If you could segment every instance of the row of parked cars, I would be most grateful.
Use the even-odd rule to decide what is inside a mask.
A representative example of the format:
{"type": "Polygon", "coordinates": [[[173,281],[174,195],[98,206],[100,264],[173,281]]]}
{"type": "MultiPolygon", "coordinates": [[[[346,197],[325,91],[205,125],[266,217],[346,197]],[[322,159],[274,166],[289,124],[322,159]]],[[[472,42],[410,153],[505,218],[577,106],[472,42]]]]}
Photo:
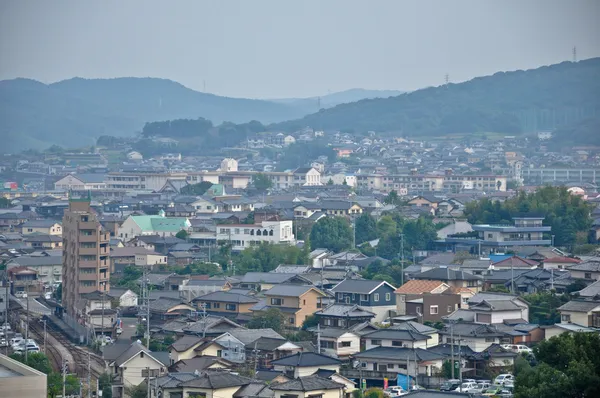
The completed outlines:
{"type": "Polygon", "coordinates": [[[459,379],[453,379],[443,382],[440,388],[441,391],[460,391],[464,393],[476,394],[480,394],[484,396],[490,396],[506,398],[512,398],[514,387],[514,376],[511,374],[501,374],[495,378],[492,384],[492,380],[482,380],[466,379],[461,382],[459,379]]]}
{"type": "Polygon", "coordinates": [[[13,333],[10,325],[7,324],[0,326],[0,347],[11,347],[14,353],[22,354],[26,351],[31,352],[40,352],[39,346],[37,344],[33,339],[24,339],[21,333],[13,333]]]}

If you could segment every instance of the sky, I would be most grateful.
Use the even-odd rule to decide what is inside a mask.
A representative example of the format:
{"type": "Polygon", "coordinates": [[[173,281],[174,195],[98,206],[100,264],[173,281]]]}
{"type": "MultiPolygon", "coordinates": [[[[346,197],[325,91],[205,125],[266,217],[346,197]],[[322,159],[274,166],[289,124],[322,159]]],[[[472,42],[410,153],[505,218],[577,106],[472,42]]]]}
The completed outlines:
{"type": "Polygon", "coordinates": [[[576,46],[578,60],[600,56],[600,0],[506,0],[500,1],[468,0],[389,0],[250,0],[175,1],[137,0],[71,1],[0,0],[0,79],[26,77],[49,83],[74,77],[105,78],[130,76],[167,78],[199,91],[235,97],[262,98],[308,97],[354,88],[411,90],[443,84],[446,73],[452,83],[501,71],[528,69],[572,59],[572,48],[576,46]]]}

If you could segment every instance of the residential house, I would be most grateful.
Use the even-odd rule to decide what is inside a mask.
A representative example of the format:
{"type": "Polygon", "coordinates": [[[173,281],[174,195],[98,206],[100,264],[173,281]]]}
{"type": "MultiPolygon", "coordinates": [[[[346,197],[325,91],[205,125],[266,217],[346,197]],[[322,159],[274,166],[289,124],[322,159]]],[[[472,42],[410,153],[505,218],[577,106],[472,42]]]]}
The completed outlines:
{"type": "Polygon", "coordinates": [[[493,325],[470,323],[472,322],[462,322],[458,323],[451,323],[439,332],[440,338],[443,343],[458,345],[460,340],[461,345],[467,346],[476,352],[481,352],[483,351],[493,344],[499,344],[504,334],[493,325]]]}
{"type": "Polygon", "coordinates": [[[27,216],[21,214],[10,212],[0,213],[0,231],[5,232],[13,231],[19,225],[27,221],[27,216]]]}
{"type": "Polygon", "coordinates": [[[62,225],[56,221],[48,219],[42,220],[29,220],[20,225],[19,227],[23,235],[35,234],[54,235],[58,236],[62,235],[62,225]]]}
{"type": "Polygon", "coordinates": [[[328,200],[320,202],[320,206],[322,211],[329,216],[339,216],[354,217],[358,217],[363,211],[362,207],[358,204],[353,202],[347,201],[328,200]]]}
{"type": "Polygon", "coordinates": [[[281,244],[288,244],[290,245],[295,243],[295,237],[293,231],[293,220],[278,220],[276,221],[263,221],[257,224],[222,224],[217,226],[216,240],[230,242],[234,251],[240,251],[246,248],[256,246],[262,243],[281,244]]]}
{"type": "Polygon", "coordinates": [[[544,269],[557,269],[561,270],[568,269],[573,266],[581,263],[582,260],[575,258],[563,256],[555,256],[557,257],[548,258],[543,260],[542,265],[544,269]]]}
{"type": "Polygon", "coordinates": [[[176,363],[184,360],[188,360],[196,357],[197,355],[196,349],[207,342],[208,339],[192,335],[184,335],[171,344],[168,349],[170,361],[170,366],[176,363]]]}
{"type": "Polygon", "coordinates": [[[306,319],[323,307],[322,300],[327,295],[312,285],[285,285],[281,284],[275,286],[264,292],[265,297],[264,301],[253,306],[251,310],[255,312],[265,311],[270,308],[279,308],[285,315],[285,325],[289,327],[300,328],[306,319]]]}
{"type": "Polygon", "coordinates": [[[106,183],[104,182],[105,176],[104,174],[70,174],[54,182],[54,189],[58,191],[75,191],[79,192],[84,191],[97,191],[106,189],[106,183]]]}
{"type": "Polygon", "coordinates": [[[187,217],[173,217],[167,218],[164,211],[162,209],[158,215],[148,215],[138,216],[130,215],[122,224],[118,231],[118,238],[128,241],[136,237],[143,235],[158,235],[162,237],[173,237],[181,230],[191,231],[191,224],[187,217]]]}
{"type": "Polygon", "coordinates": [[[514,255],[496,262],[493,262],[491,268],[495,270],[508,269],[527,269],[529,270],[537,268],[539,264],[538,262],[530,259],[523,258],[516,255],[514,255]]]}
{"type": "Polygon", "coordinates": [[[111,297],[103,292],[96,291],[89,293],[84,293],[80,295],[81,299],[76,304],[77,318],[87,327],[94,330],[95,333],[100,335],[105,334],[110,336],[116,324],[117,318],[117,311],[112,306],[111,297]]]}
{"type": "Polygon", "coordinates": [[[469,310],[475,314],[475,323],[493,324],[502,323],[506,320],[523,320],[527,321],[529,318],[529,304],[524,300],[518,296],[504,293],[492,293],[487,292],[483,293],[478,293],[469,300],[469,310]]]}
{"type": "Polygon", "coordinates": [[[216,371],[220,370],[231,371],[235,367],[233,363],[222,358],[207,356],[199,356],[184,360],[180,360],[169,366],[169,372],[197,372],[216,371]]]}
{"type": "Polygon", "coordinates": [[[335,302],[339,304],[355,304],[375,314],[374,322],[380,322],[390,316],[392,312],[396,311],[396,297],[394,293],[395,287],[384,281],[362,280],[345,279],[330,290],[335,294],[335,302]]]}
{"type": "Polygon", "coordinates": [[[358,361],[360,369],[344,369],[341,374],[350,378],[360,377],[370,380],[375,380],[382,381],[385,377],[389,380],[397,380],[398,374],[411,375],[417,374],[431,376],[437,373],[441,369],[444,356],[421,348],[391,347],[378,346],[367,350],[363,351],[354,355],[354,358],[358,361]]]}
{"type": "Polygon", "coordinates": [[[340,328],[325,328],[316,331],[319,335],[320,352],[330,357],[342,359],[347,359],[351,356],[360,351],[361,347],[361,335],[352,331],[340,328]]]}
{"type": "Polygon", "coordinates": [[[6,266],[8,271],[9,270],[15,267],[25,267],[36,272],[37,274],[37,280],[41,283],[47,286],[62,282],[62,256],[22,256],[9,259],[6,266]]]}
{"type": "Polygon", "coordinates": [[[295,379],[301,377],[309,376],[321,369],[326,370],[330,370],[335,372],[339,372],[341,363],[339,359],[334,358],[324,355],[312,352],[299,352],[292,355],[280,358],[271,362],[274,370],[282,372],[288,377],[295,379]]]}
{"type": "Polygon", "coordinates": [[[62,248],[63,244],[63,240],[61,236],[54,235],[40,234],[32,234],[24,236],[23,241],[25,244],[35,249],[43,249],[41,250],[62,248]]]}
{"type": "Polygon", "coordinates": [[[440,322],[447,316],[459,309],[461,305],[461,295],[452,292],[452,287],[444,292],[435,294],[427,293],[419,295],[411,295],[407,296],[405,305],[406,309],[406,315],[411,315],[416,316],[419,321],[424,322],[440,322]]]}
{"type": "Polygon", "coordinates": [[[317,397],[328,398],[338,398],[346,396],[344,384],[314,375],[297,378],[283,383],[277,383],[270,385],[270,389],[274,391],[274,398],[313,398],[317,397]]]}
{"type": "Polygon", "coordinates": [[[158,392],[151,394],[155,397],[159,396],[173,398],[181,397],[192,398],[232,398],[237,397],[236,393],[245,386],[250,385],[253,380],[227,371],[209,370],[204,372],[178,373],[170,373],[159,378],[154,385],[158,385],[158,392]]]}
{"type": "Polygon", "coordinates": [[[321,327],[345,328],[349,328],[356,325],[371,321],[375,317],[375,313],[366,310],[355,304],[340,304],[334,303],[314,313],[317,318],[321,327]]]}
{"type": "Polygon", "coordinates": [[[405,330],[410,331],[431,337],[427,342],[428,346],[432,346],[439,343],[439,330],[435,328],[428,326],[418,322],[412,321],[402,321],[400,322],[395,321],[387,328],[390,330],[405,330]]]}
{"type": "Polygon", "coordinates": [[[199,311],[205,311],[213,315],[230,317],[237,319],[240,315],[244,314],[248,316],[252,315],[251,307],[256,304],[259,300],[250,296],[238,293],[232,293],[225,291],[216,291],[194,298],[192,301],[193,305],[197,307],[199,311]]]}
{"type": "Polygon", "coordinates": [[[578,279],[582,279],[595,281],[600,280],[600,260],[596,259],[591,259],[583,262],[579,264],[569,267],[569,271],[572,277],[578,279]]]}
{"type": "Polygon", "coordinates": [[[582,300],[578,299],[576,300],[571,300],[557,309],[561,315],[561,323],[570,323],[581,326],[587,327],[600,328],[600,300],[582,300]]]}
{"type": "Polygon", "coordinates": [[[438,207],[438,203],[441,201],[440,199],[430,195],[420,195],[408,201],[407,204],[411,206],[418,207],[425,207],[433,209],[435,209],[438,207]]]}
{"type": "Polygon", "coordinates": [[[385,347],[397,347],[420,348],[426,348],[438,344],[437,340],[431,342],[428,340],[433,340],[431,336],[419,333],[411,330],[403,329],[392,329],[384,328],[364,334],[362,337],[366,351],[367,350],[380,346],[385,347]]]}
{"type": "MultiPolygon", "coordinates": [[[[278,340],[279,347],[288,342],[285,338],[270,328],[262,329],[247,329],[237,328],[232,329],[213,339],[212,342],[220,345],[221,349],[217,350],[216,356],[223,358],[236,363],[244,363],[247,359],[247,349],[252,350],[255,344],[258,344],[258,340],[265,337],[278,340]]],[[[299,349],[295,345],[294,348],[299,349]]]]}
{"type": "Polygon", "coordinates": [[[138,306],[138,295],[133,291],[128,289],[111,286],[111,290],[106,294],[118,302],[118,307],[124,308],[138,306]]]}
{"type": "Polygon", "coordinates": [[[232,287],[231,283],[225,279],[197,279],[192,276],[192,278],[182,282],[178,287],[181,297],[190,302],[196,298],[215,292],[227,291],[232,287]]]}
{"type": "Polygon", "coordinates": [[[467,288],[475,293],[481,291],[483,279],[481,276],[470,274],[470,273],[458,270],[454,270],[446,266],[440,266],[418,274],[413,275],[413,279],[424,280],[430,280],[441,281],[454,288],[467,288]]]}
{"type": "Polygon", "coordinates": [[[242,276],[239,283],[240,288],[261,291],[271,289],[273,286],[283,284],[289,285],[291,284],[304,285],[311,284],[310,280],[306,279],[301,275],[294,273],[284,273],[262,272],[248,272],[243,276],[242,276]]]}
{"type": "Polygon", "coordinates": [[[179,317],[183,315],[189,315],[196,310],[195,308],[183,303],[181,299],[166,297],[159,297],[159,298],[150,302],[150,313],[151,319],[162,321],[179,317]]]}
{"type": "Polygon", "coordinates": [[[419,296],[424,293],[437,294],[441,293],[449,289],[450,286],[441,281],[431,280],[423,280],[413,279],[406,282],[395,290],[396,297],[397,313],[399,315],[406,315],[406,301],[411,299],[418,298],[412,296],[419,296]]]}

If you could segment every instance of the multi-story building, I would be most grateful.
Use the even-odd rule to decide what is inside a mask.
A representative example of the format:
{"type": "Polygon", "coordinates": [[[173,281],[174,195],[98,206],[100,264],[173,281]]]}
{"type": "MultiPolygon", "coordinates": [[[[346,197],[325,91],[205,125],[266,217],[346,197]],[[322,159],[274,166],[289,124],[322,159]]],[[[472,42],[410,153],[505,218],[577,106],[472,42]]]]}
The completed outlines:
{"type": "Polygon", "coordinates": [[[554,182],[579,182],[581,183],[585,182],[595,184],[600,183],[600,169],[596,168],[533,168],[523,167],[522,173],[525,183],[530,184],[542,184],[554,182]]]}
{"type": "Polygon", "coordinates": [[[551,226],[543,226],[544,216],[536,215],[521,215],[513,217],[514,225],[501,225],[493,224],[473,225],[472,229],[480,235],[476,238],[467,238],[447,237],[446,242],[457,244],[471,245],[474,246],[480,245],[487,248],[500,248],[504,249],[517,246],[549,246],[552,242],[546,235],[551,233],[551,226]]]}
{"type": "Polygon", "coordinates": [[[296,241],[293,232],[293,221],[289,220],[283,221],[264,221],[258,224],[225,224],[217,226],[216,237],[216,241],[230,241],[233,251],[240,251],[248,247],[255,246],[263,242],[277,244],[292,244],[296,241]]]}
{"type": "Polygon", "coordinates": [[[97,291],[109,291],[110,268],[109,255],[109,244],[110,234],[105,231],[98,220],[98,216],[90,207],[90,197],[85,198],[70,198],[69,207],[65,212],[63,219],[63,261],[62,278],[63,282],[62,299],[65,310],[71,315],[75,315],[75,306],[81,294],[97,291]]]}
{"type": "Polygon", "coordinates": [[[165,186],[168,180],[186,180],[187,174],[185,173],[156,173],[134,172],[112,172],[106,175],[105,183],[107,189],[138,190],[158,191],[165,186]]]}

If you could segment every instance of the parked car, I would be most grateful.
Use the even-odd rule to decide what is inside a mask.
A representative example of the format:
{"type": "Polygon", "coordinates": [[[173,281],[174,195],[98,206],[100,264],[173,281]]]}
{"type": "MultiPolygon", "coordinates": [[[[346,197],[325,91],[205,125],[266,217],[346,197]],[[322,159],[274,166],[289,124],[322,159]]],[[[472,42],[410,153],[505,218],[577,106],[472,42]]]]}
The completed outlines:
{"type": "Polygon", "coordinates": [[[32,352],[32,350],[36,349],[38,350],[35,352],[39,352],[39,348],[35,342],[33,341],[28,341],[27,343],[23,343],[15,348],[14,351],[16,353],[24,353],[25,351],[32,352]]]}
{"type": "Polygon", "coordinates": [[[440,387],[440,391],[453,391],[455,390],[461,385],[460,380],[455,379],[451,379],[443,382],[442,383],[440,387]]]}
{"type": "Polygon", "coordinates": [[[500,385],[507,384],[512,384],[514,381],[514,376],[511,374],[501,374],[497,376],[494,381],[494,384],[500,385]]]}
{"type": "Polygon", "coordinates": [[[97,338],[99,339],[96,339],[100,342],[104,342],[104,344],[112,344],[114,342],[112,338],[109,336],[103,335],[97,338]]]}
{"type": "Polygon", "coordinates": [[[524,345],[514,345],[513,348],[513,350],[519,353],[522,353],[533,354],[533,350],[531,348],[524,345]]]}
{"type": "Polygon", "coordinates": [[[502,390],[502,386],[498,385],[492,385],[481,394],[484,396],[497,396],[502,390]]]}
{"type": "Polygon", "coordinates": [[[13,349],[20,344],[23,340],[23,339],[24,338],[15,336],[11,339],[10,339],[9,343],[13,349]]]}
{"type": "Polygon", "coordinates": [[[2,338],[1,340],[0,338],[0,347],[7,347],[8,345],[8,343],[6,339],[2,338]]]}
{"type": "Polygon", "coordinates": [[[474,382],[465,382],[467,383],[462,383],[459,388],[460,391],[463,392],[475,392],[473,391],[477,389],[477,384],[474,382]]]}
{"type": "Polygon", "coordinates": [[[487,389],[491,387],[491,384],[488,382],[478,382],[476,388],[470,390],[469,392],[473,393],[477,393],[481,394],[485,392],[487,389]]]}
{"type": "Polygon", "coordinates": [[[398,386],[394,386],[392,387],[388,387],[388,388],[384,390],[384,395],[387,397],[393,398],[402,396],[408,394],[408,391],[404,390],[402,387],[398,386]]]}
{"type": "Polygon", "coordinates": [[[36,347],[27,347],[27,351],[31,353],[32,352],[40,352],[40,351],[39,347],[35,346],[36,347]]]}
{"type": "Polygon", "coordinates": [[[16,291],[14,294],[15,297],[18,298],[26,298],[28,297],[27,292],[23,291],[16,291]]]}

